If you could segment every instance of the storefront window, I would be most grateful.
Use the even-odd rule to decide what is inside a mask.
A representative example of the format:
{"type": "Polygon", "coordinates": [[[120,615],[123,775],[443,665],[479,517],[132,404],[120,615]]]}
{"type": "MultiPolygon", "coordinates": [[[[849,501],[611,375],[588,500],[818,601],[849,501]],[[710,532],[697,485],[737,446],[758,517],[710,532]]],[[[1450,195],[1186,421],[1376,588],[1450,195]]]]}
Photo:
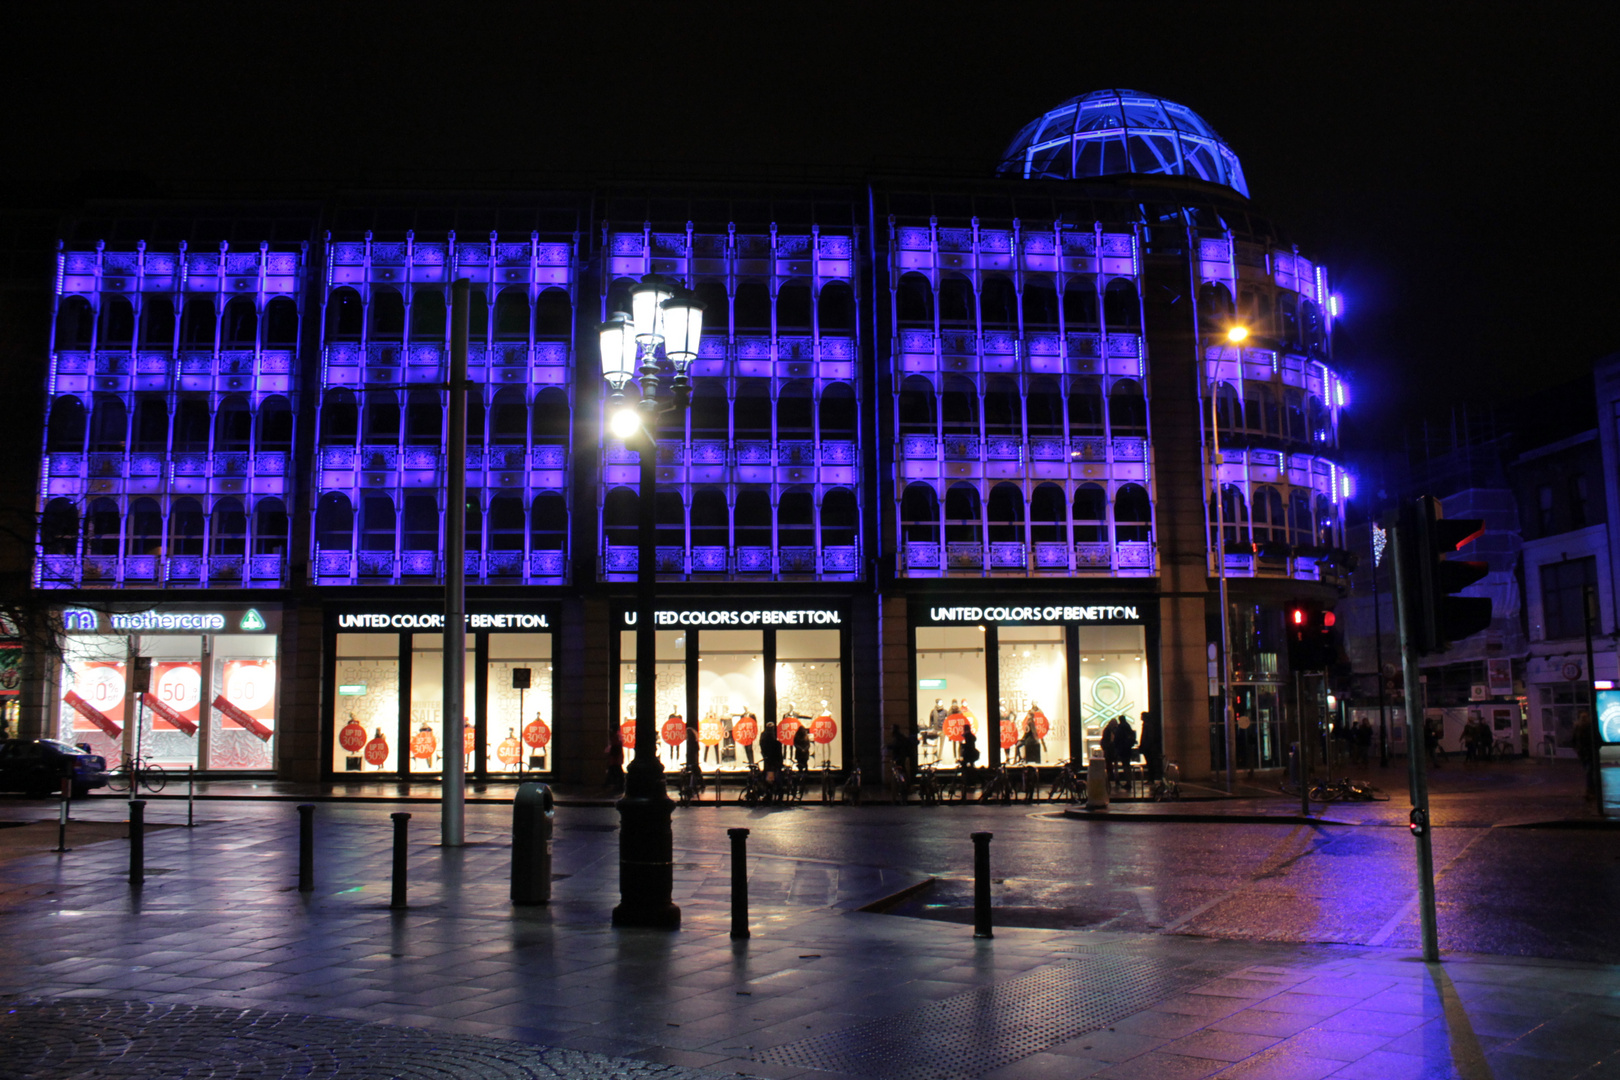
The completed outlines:
{"type": "Polygon", "coordinates": [[[1083,626],[1075,628],[1079,643],[1081,708],[1084,731],[1084,756],[1089,757],[1092,749],[1099,746],[1102,729],[1115,716],[1123,716],[1135,731],[1139,746],[1141,737],[1141,713],[1148,710],[1148,689],[1144,629],[1140,626],[1083,626]]]}
{"type": "Polygon", "coordinates": [[[958,627],[917,627],[916,632],[919,717],[918,763],[952,767],[958,765],[964,731],[972,730],[978,743],[981,762],[986,759],[983,724],[980,719],[985,700],[985,630],[976,626],[958,627]]]}
{"type": "Polygon", "coordinates": [[[126,677],[128,638],[121,635],[74,635],[67,638],[62,673],[62,695],[57,736],[64,742],[87,745],[92,753],[102,756],[112,768],[121,760],[125,746],[125,732],[134,709],[128,707],[126,677]]]}
{"type": "Polygon", "coordinates": [[[341,633],[336,636],[335,659],[336,714],[334,756],[338,772],[357,773],[393,771],[399,768],[398,726],[399,706],[399,634],[341,633]]]}
{"type": "Polygon", "coordinates": [[[140,639],[140,655],[150,661],[149,689],[144,697],[132,702],[141,722],[140,744],[144,755],[153,762],[164,767],[200,766],[203,637],[198,635],[148,636],[140,639]]]}
{"type": "MultiPolygon", "coordinates": [[[[434,773],[442,771],[447,745],[443,717],[443,633],[418,633],[411,636],[410,717],[410,770],[419,773],[434,773]]],[[[475,639],[470,636],[466,640],[464,664],[464,715],[460,730],[464,769],[470,773],[475,745],[474,715],[476,708],[476,678],[475,639]]]]}
{"type": "MultiPolygon", "coordinates": [[[[655,728],[659,756],[666,769],[678,768],[684,761],[684,735],[686,704],[686,631],[657,631],[655,661],[655,728]],[[665,735],[675,736],[676,742],[669,742],[665,735]]],[[[621,733],[629,759],[634,743],[637,683],[635,631],[622,631],[621,635],[620,698],[621,733]]]]}
{"type": "MultiPolygon", "coordinates": [[[[704,769],[747,769],[747,750],[739,752],[735,736],[737,723],[746,716],[757,716],[763,709],[764,694],[763,631],[702,630],[698,638],[700,652],[698,672],[700,763],[704,769]]],[[[757,739],[750,749],[757,750],[757,739]]]]}
{"type": "Polygon", "coordinates": [[[266,770],[274,768],[273,739],[276,724],[277,686],[277,638],[269,635],[218,635],[213,638],[213,671],[208,768],[266,770]]]}
{"type": "Polygon", "coordinates": [[[1276,767],[1282,765],[1282,733],[1280,729],[1279,686],[1274,684],[1234,685],[1236,764],[1238,768],[1276,767]]]}
{"type": "Polygon", "coordinates": [[[486,745],[484,768],[491,774],[546,771],[551,760],[552,680],[551,635],[490,633],[488,637],[488,653],[486,745]]]}
{"type": "Polygon", "coordinates": [[[1063,626],[1003,626],[998,633],[999,684],[1001,700],[998,733],[1006,761],[1049,765],[1067,758],[1069,745],[1067,663],[1063,626]]]}
{"type": "MultiPolygon", "coordinates": [[[[845,730],[839,704],[842,699],[842,679],[839,632],[826,630],[781,630],[776,633],[776,696],[781,714],[791,714],[809,729],[812,742],[811,763],[813,767],[842,765],[845,730]]],[[[706,633],[702,639],[705,653],[709,645],[706,633]]]]}

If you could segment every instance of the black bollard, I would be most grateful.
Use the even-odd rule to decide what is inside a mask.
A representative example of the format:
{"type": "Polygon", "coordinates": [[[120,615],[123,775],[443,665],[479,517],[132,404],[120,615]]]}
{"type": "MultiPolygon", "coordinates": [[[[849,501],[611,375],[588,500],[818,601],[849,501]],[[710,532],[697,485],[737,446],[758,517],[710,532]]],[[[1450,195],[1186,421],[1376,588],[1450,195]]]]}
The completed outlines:
{"type": "Polygon", "coordinates": [[[146,803],[142,800],[130,800],[129,805],[129,825],[130,855],[129,884],[137,886],[144,882],[144,810],[146,803]]]}
{"type": "Polygon", "coordinates": [[[194,827],[194,765],[187,765],[187,828],[194,827]]]}
{"type": "Polygon", "coordinates": [[[732,844],[731,859],[731,885],[732,919],[730,937],[735,940],[749,939],[751,935],[748,913],[748,891],[746,857],[746,840],[751,830],[744,828],[729,828],[727,832],[732,844]]]}
{"type": "Polygon", "coordinates": [[[555,815],[553,794],[548,785],[540,783],[526,783],[520,785],[514,799],[511,901],[516,907],[548,904],[551,897],[552,847],[555,815]]]}
{"type": "Polygon", "coordinates": [[[61,783],[59,807],[59,840],[58,847],[54,850],[58,853],[65,853],[71,850],[66,845],[66,827],[69,819],[72,783],[71,779],[64,778],[61,783]]]}
{"type": "Polygon", "coordinates": [[[406,812],[392,812],[391,816],[394,826],[392,893],[390,908],[396,910],[406,910],[407,862],[407,829],[411,814],[406,812]]]}
{"type": "Polygon", "coordinates": [[[974,845],[974,868],[975,880],[974,903],[974,938],[992,938],[989,847],[993,834],[988,832],[975,832],[970,835],[974,845]]]}
{"type": "Polygon", "coordinates": [[[314,887],[313,846],[313,827],[315,806],[311,804],[300,804],[297,808],[300,817],[299,828],[299,871],[298,892],[312,892],[314,887]]]}

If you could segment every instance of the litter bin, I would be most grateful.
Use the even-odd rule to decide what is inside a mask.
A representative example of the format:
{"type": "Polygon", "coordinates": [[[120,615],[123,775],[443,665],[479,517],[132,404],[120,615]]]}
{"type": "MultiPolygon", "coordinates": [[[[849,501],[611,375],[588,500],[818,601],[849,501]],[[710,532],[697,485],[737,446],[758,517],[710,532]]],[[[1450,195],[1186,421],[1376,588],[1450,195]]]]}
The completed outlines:
{"type": "Polygon", "coordinates": [[[1086,807],[1092,810],[1107,810],[1109,803],[1107,764],[1100,748],[1094,748],[1088,761],[1086,786],[1087,790],[1086,807]]]}
{"type": "Polygon", "coordinates": [[[552,872],[552,847],[555,813],[554,795],[548,785],[541,783],[523,783],[514,797],[512,881],[511,892],[512,904],[520,906],[547,904],[550,900],[552,872]]]}

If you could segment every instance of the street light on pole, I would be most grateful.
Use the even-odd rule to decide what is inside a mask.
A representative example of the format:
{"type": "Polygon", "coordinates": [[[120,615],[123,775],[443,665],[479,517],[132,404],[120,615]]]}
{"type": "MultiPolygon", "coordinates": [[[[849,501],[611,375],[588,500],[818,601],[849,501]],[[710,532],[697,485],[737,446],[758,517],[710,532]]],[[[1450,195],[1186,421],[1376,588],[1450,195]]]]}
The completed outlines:
{"type": "Polygon", "coordinates": [[[674,804],[666,792],[663,766],[657,755],[654,609],[656,605],[655,491],[658,420],[662,415],[684,416],[689,404],[688,366],[698,353],[704,305],[671,280],[649,274],[631,291],[631,312],[615,312],[598,328],[603,373],[613,390],[606,407],[610,432],[638,451],[639,461],[636,633],[636,711],[634,756],[626,770],[625,794],[616,805],[621,816],[620,840],[621,900],[612,912],[613,925],[671,929],[680,927],[680,909],[672,902],[673,874],[671,815],[674,804]],[[639,399],[632,403],[624,391],[638,370],[639,399]],[[668,397],[659,399],[660,383],[670,374],[668,397]]]}
{"type": "MultiPolygon", "coordinates": [[[[1230,615],[1227,586],[1224,528],[1224,502],[1220,474],[1221,457],[1217,408],[1220,384],[1216,368],[1209,366],[1211,450],[1210,469],[1216,510],[1215,551],[1217,568],[1222,660],[1223,754],[1228,792],[1235,788],[1235,749],[1236,735],[1232,694],[1232,667],[1230,651],[1230,615]]],[[[1248,328],[1234,322],[1225,332],[1225,340],[1234,345],[1239,345],[1248,338],[1248,328]]]]}

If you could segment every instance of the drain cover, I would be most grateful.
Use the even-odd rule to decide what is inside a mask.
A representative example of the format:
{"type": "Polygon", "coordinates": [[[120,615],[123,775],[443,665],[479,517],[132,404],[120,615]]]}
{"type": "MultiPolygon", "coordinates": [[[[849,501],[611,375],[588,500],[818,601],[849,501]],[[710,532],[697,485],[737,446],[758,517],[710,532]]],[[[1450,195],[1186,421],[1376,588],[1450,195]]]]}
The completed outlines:
{"type": "Polygon", "coordinates": [[[993,986],[965,992],[908,1011],[755,1053],[753,1058],[766,1063],[898,1080],[967,1080],[1086,1033],[1097,1030],[1213,977],[1207,968],[1189,969],[1184,962],[1101,952],[1056,962],[1038,971],[993,986]]]}

